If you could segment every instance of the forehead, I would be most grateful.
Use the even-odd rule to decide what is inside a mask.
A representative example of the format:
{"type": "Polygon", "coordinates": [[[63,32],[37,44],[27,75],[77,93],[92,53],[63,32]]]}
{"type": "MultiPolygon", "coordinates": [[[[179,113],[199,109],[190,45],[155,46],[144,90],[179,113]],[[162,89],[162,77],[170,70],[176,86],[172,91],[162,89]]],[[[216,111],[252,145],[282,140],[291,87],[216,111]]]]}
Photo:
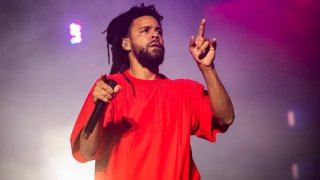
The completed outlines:
{"type": "Polygon", "coordinates": [[[136,29],[146,26],[160,27],[159,23],[158,22],[154,17],[150,16],[142,16],[137,18],[132,22],[131,27],[132,29],[136,29]]]}

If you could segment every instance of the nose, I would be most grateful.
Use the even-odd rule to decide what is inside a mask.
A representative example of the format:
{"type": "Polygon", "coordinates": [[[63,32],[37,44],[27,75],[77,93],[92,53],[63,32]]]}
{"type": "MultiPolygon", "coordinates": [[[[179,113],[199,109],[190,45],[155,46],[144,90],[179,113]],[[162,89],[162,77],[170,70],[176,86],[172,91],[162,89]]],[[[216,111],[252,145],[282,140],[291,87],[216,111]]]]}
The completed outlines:
{"type": "Polygon", "coordinates": [[[159,40],[159,36],[160,36],[158,31],[154,30],[152,32],[152,39],[159,40]]]}

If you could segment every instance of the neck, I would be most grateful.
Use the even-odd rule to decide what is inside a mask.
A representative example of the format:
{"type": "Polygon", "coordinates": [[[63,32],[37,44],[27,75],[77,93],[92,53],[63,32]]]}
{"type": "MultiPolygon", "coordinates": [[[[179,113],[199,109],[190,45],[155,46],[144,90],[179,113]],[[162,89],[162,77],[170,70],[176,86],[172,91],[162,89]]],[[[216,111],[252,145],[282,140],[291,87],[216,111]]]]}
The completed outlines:
{"type": "Polygon", "coordinates": [[[136,78],[146,80],[153,80],[157,78],[159,74],[159,68],[158,68],[151,70],[147,68],[143,67],[140,65],[142,67],[134,66],[131,65],[129,69],[129,71],[130,75],[131,75],[136,78]]]}
{"type": "Polygon", "coordinates": [[[129,56],[130,64],[129,72],[133,77],[144,80],[153,80],[157,78],[159,74],[159,67],[157,67],[153,69],[149,69],[145,67],[144,67],[138,62],[136,58],[133,58],[129,56]]]}

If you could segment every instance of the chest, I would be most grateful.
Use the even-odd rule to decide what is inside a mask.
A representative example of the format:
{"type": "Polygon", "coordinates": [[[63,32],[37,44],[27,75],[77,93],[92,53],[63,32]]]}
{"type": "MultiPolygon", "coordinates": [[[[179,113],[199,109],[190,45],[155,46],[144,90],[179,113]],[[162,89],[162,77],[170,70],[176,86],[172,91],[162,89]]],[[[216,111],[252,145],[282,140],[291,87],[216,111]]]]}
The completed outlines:
{"type": "Polygon", "coordinates": [[[143,86],[134,86],[134,94],[132,87],[128,86],[123,89],[121,96],[117,97],[117,101],[115,111],[116,119],[121,119],[126,118],[132,125],[132,129],[135,129],[136,132],[140,132],[145,135],[151,135],[153,136],[165,132],[167,133],[176,129],[177,127],[185,129],[189,129],[190,105],[188,100],[181,90],[175,86],[171,84],[159,84],[161,85],[147,87],[143,86]]]}

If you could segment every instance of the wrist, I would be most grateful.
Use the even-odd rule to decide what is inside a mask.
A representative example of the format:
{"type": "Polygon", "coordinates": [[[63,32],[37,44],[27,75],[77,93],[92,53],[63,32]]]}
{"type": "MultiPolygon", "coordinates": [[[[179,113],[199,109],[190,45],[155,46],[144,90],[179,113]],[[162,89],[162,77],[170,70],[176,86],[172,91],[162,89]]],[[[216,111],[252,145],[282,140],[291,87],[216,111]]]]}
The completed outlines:
{"type": "Polygon", "coordinates": [[[213,71],[215,68],[214,64],[208,66],[204,65],[199,64],[201,65],[198,66],[201,72],[204,73],[213,71]]]}

